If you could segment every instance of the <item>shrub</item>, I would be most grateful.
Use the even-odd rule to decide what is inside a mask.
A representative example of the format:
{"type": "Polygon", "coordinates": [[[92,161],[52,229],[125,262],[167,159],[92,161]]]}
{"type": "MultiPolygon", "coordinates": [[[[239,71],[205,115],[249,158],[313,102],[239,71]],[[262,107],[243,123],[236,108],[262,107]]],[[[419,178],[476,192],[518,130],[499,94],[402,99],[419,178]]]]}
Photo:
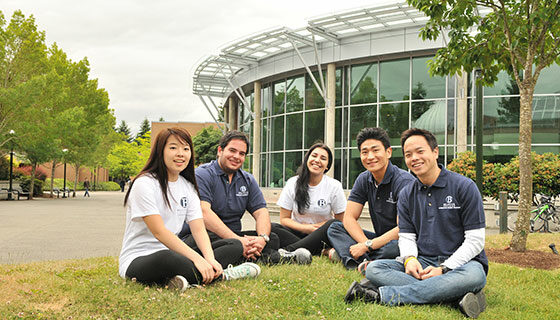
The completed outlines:
{"type": "MultiPolygon", "coordinates": [[[[499,179],[502,165],[498,163],[496,164],[486,162],[488,161],[483,161],[483,187],[482,194],[485,196],[489,196],[497,199],[500,189],[497,183],[499,179]]],[[[470,178],[474,181],[476,181],[476,155],[471,151],[467,151],[458,154],[456,158],[452,162],[447,165],[447,169],[458,173],[470,178]]]]}
{"type": "MultiPolygon", "coordinates": [[[[13,173],[18,173],[18,177],[27,176],[31,176],[32,172],[32,166],[28,165],[24,165],[17,168],[14,168],[13,173]]],[[[47,176],[45,172],[41,168],[37,167],[35,174],[35,178],[41,180],[41,181],[45,181],[47,176]]]]}
{"type": "Polygon", "coordinates": [[[9,178],[9,164],[10,166],[9,159],[9,154],[7,157],[1,156],[0,157],[0,180],[8,180],[9,178]]]}
{"type": "Polygon", "coordinates": [[[116,183],[112,181],[109,181],[105,182],[96,183],[95,190],[100,191],[118,191],[121,189],[119,185],[119,184],[116,183]]]}
{"type": "MultiPolygon", "coordinates": [[[[53,188],[57,188],[61,190],[63,189],[64,185],[64,179],[59,178],[55,178],[53,182],[53,188]]],[[[66,187],[71,190],[73,190],[74,186],[74,182],[72,181],[67,180],[66,183],[66,187]]],[[[50,191],[50,179],[46,181],[45,181],[43,189],[47,191],[50,191]]],[[[75,190],[83,190],[83,184],[79,183],[78,184],[78,188],[75,190]]]]}
{"type": "MultiPolygon", "coordinates": [[[[36,197],[42,197],[43,193],[43,181],[39,180],[40,179],[35,179],[34,181],[34,185],[33,196],[36,197]]],[[[19,184],[21,189],[25,192],[29,192],[30,189],[31,177],[23,177],[19,179],[19,184]]]]}

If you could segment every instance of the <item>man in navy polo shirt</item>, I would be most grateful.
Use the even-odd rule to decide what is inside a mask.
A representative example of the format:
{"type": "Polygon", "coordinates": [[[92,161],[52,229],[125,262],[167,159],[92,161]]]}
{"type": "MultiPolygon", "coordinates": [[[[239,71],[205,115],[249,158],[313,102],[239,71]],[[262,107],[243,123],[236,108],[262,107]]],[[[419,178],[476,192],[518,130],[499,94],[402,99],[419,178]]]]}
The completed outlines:
{"type": "MultiPolygon", "coordinates": [[[[285,262],[311,263],[311,254],[306,250],[300,250],[295,254],[291,252],[278,252],[279,244],[278,236],[271,232],[270,218],[263,195],[254,177],[249,173],[241,169],[249,146],[248,138],[244,133],[237,131],[229,131],[220,139],[217,159],[200,166],[195,170],[204,221],[210,238],[213,243],[218,240],[231,238],[241,240],[244,250],[244,255],[247,259],[258,260],[268,263],[278,263],[281,259],[285,262]],[[256,231],[242,231],[241,219],[246,210],[254,217],[256,223],[256,231]]],[[[186,223],[179,236],[189,245],[195,243],[186,223]]]]}
{"type": "Polygon", "coordinates": [[[389,138],[385,130],[381,128],[363,128],[356,137],[362,163],[367,170],[359,175],[355,182],[348,200],[347,206],[342,223],[338,221],[333,222],[328,230],[329,240],[340,257],[345,267],[349,269],[355,269],[362,260],[370,260],[384,258],[394,258],[399,255],[397,242],[398,236],[396,204],[400,190],[414,179],[412,175],[394,165],[390,161],[392,151],[389,138]],[[364,230],[360,227],[358,221],[366,201],[368,202],[370,216],[375,232],[364,230]]]}
{"type": "Polygon", "coordinates": [[[417,176],[417,180],[403,189],[398,202],[400,260],[379,260],[369,263],[366,268],[366,277],[371,283],[353,283],[346,295],[345,300],[349,302],[357,298],[389,305],[459,302],[459,309],[468,316],[476,318],[486,308],[486,301],[481,289],[485,286],[488,263],[484,250],[485,232],[485,218],[482,199],[479,191],[472,180],[461,175],[447,170],[437,163],[438,153],[437,141],[433,134],[425,130],[413,128],[403,132],[401,139],[406,163],[409,169],[417,176]]]}

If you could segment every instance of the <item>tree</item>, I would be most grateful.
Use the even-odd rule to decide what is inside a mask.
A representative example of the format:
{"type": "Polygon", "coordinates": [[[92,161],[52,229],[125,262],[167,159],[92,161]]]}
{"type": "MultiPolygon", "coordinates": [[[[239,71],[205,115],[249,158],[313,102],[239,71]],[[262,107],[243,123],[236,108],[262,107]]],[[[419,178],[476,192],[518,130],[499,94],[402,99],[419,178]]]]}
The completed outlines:
{"type": "Polygon", "coordinates": [[[151,127],[150,123],[146,117],[142,122],[140,126],[140,129],[136,136],[135,140],[136,142],[147,133],[151,131],[151,127]]]}
{"type": "Polygon", "coordinates": [[[195,151],[196,159],[196,165],[198,165],[209,162],[215,159],[217,154],[217,149],[219,141],[222,136],[222,132],[220,130],[213,127],[206,127],[199,131],[193,138],[193,143],[195,151]]]}
{"type": "Polygon", "coordinates": [[[131,132],[130,129],[124,120],[121,120],[120,126],[115,129],[115,131],[120,134],[121,134],[123,140],[129,143],[132,142],[131,132]]]}
{"type": "Polygon", "coordinates": [[[127,179],[136,175],[140,172],[145,163],[146,163],[150,153],[150,136],[148,132],[140,139],[138,144],[134,143],[129,143],[125,141],[115,144],[107,157],[107,164],[109,168],[109,173],[112,177],[120,179],[127,179]]]}
{"type": "Polygon", "coordinates": [[[477,68],[481,69],[479,84],[492,85],[497,79],[498,71],[505,70],[515,80],[520,93],[519,120],[519,166],[520,172],[519,195],[519,212],[515,230],[510,245],[514,251],[525,251],[527,236],[529,232],[529,223],[532,200],[532,177],[531,154],[532,122],[532,103],[535,86],[543,69],[553,63],[560,63],[560,5],[559,1],[535,0],[480,0],[406,0],[412,5],[427,15],[430,19],[420,33],[423,39],[435,40],[441,36],[447,38],[447,46],[438,50],[436,56],[429,62],[430,74],[449,75],[462,71],[471,72],[477,68]]]}

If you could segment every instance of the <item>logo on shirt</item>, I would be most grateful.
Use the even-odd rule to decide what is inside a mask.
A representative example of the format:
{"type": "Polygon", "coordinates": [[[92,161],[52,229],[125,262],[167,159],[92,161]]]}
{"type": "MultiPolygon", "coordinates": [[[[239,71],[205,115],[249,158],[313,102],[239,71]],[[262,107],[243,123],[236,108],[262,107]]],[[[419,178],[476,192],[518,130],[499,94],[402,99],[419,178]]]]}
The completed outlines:
{"type": "Polygon", "coordinates": [[[244,197],[248,196],[247,186],[246,188],[246,186],[242,186],[238,189],[240,190],[237,192],[236,196],[240,197],[244,197]]]}
{"type": "Polygon", "coordinates": [[[181,207],[186,208],[187,208],[188,200],[187,202],[187,197],[183,197],[180,199],[180,203],[181,207]]]}
{"type": "Polygon", "coordinates": [[[453,197],[451,196],[447,196],[445,199],[446,204],[445,202],[439,209],[460,209],[461,207],[455,205],[455,204],[453,201],[453,197]]]}
{"type": "Polygon", "coordinates": [[[395,204],[396,202],[393,198],[393,194],[394,193],[390,192],[389,198],[385,201],[392,204],[395,204]]]}
{"type": "Polygon", "coordinates": [[[324,208],[327,204],[326,200],[322,199],[320,199],[317,201],[317,205],[321,208],[324,208]]]}

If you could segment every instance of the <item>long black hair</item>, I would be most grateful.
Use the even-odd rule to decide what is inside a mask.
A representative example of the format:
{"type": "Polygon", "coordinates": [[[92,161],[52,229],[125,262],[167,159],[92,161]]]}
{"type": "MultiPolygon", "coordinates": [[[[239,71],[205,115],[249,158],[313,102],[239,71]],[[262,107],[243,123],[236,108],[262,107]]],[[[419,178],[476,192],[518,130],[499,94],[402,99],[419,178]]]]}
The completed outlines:
{"type": "Polygon", "coordinates": [[[298,177],[295,188],[295,200],[300,214],[303,214],[305,209],[309,207],[309,184],[310,174],[309,169],[307,165],[308,160],[314,149],[319,148],[324,149],[328,154],[328,164],[325,173],[329,170],[332,164],[333,160],[333,156],[331,151],[329,147],[325,144],[321,142],[317,142],[312,145],[306,153],[304,157],[304,161],[297,170],[298,177]]]}
{"type": "Polygon", "coordinates": [[[180,172],[180,175],[193,184],[198,194],[198,187],[196,181],[194,169],[195,157],[193,143],[190,135],[188,131],[182,128],[176,127],[164,129],[157,135],[148,160],[146,164],[139,174],[134,178],[125,197],[124,204],[126,206],[133,185],[137,178],[145,174],[150,174],[158,180],[165,200],[168,207],[170,207],[170,204],[167,192],[168,186],[168,175],[167,168],[164,161],[164,149],[168,139],[172,135],[182,142],[186,142],[189,146],[191,151],[191,157],[186,168],[180,172]]]}

